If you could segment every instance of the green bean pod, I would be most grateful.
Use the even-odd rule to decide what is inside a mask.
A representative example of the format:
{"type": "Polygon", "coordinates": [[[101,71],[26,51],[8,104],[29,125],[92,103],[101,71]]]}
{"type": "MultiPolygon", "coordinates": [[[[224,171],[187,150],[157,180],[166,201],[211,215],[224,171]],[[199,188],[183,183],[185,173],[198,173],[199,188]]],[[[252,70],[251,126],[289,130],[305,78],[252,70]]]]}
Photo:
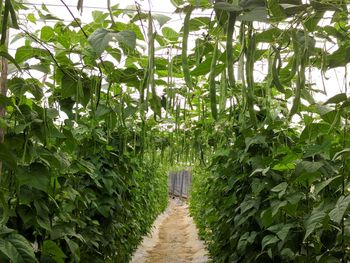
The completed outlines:
{"type": "Polygon", "coordinates": [[[236,12],[230,12],[229,18],[227,31],[226,46],[226,59],[228,75],[229,84],[231,88],[235,86],[234,69],[233,64],[234,66],[233,49],[233,38],[234,28],[236,20],[236,12]]]}
{"type": "Polygon", "coordinates": [[[217,112],[216,93],[215,73],[216,64],[217,60],[218,48],[218,41],[216,41],[213,52],[212,62],[211,62],[209,87],[210,93],[210,97],[211,107],[212,117],[215,119],[213,120],[217,120],[217,112]]]}
{"type": "Polygon", "coordinates": [[[189,28],[189,24],[192,11],[193,11],[193,7],[191,6],[190,6],[185,16],[183,28],[183,33],[182,52],[182,63],[183,73],[186,84],[189,89],[191,89],[193,88],[193,84],[191,78],[188,62],[188,56],[187,52],[188,46],[189,28]]]}

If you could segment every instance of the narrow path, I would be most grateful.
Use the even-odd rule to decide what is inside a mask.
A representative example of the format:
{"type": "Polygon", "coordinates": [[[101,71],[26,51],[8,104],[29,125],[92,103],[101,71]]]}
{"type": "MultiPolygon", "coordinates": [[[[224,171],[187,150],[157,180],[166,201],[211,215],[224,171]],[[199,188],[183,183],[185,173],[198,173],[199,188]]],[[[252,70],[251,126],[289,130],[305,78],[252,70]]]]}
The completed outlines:
{"type": "Polygon", "coordinates": [[[197,230],[189,214],[187,205],[178,200],[171,200],[167,211],[155,221],[154,230],[151,237],[146,237],[141,245],[136,252],[131,263],[206,263],[208,260],[203,243],[198,239],[197,230]]]}

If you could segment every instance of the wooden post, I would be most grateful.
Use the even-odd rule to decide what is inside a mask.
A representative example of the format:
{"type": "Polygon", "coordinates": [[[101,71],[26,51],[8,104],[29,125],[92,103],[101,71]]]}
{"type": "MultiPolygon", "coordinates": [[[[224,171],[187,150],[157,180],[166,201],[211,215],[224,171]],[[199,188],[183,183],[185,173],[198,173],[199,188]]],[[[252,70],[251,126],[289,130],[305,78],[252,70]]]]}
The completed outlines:
{"type": "MultiPolygon", "coordinates": [[[[0,79],[0,94],[4,96],[7,96],[7,84],[8,66],[8,62],[6,58],[2,57],[1,56],[0,63],[0,70],[1,74],[0,79]]],[[[5,107],[1,105],[0,105],[0,118],[4,119],[6,114],[5,107]]],[[[4,141],[5,131],[4,129],[0,127],[0,143],[3,143],[4,141]]],[[[5,47],[7,50],[8,44],[8,40],[9,30],[7,30],[6,33],[7,34],[5,42],[5,47]]],[[[0,177],[2,173],[2,161],[0,161],[0,177]]]]}

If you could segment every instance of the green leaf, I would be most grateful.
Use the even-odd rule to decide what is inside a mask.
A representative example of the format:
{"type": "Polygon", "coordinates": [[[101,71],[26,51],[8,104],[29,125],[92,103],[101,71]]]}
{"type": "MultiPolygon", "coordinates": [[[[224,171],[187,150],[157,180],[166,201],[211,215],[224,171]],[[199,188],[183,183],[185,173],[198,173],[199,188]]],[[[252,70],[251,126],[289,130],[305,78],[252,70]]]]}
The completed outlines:
{"type": "Polygon", "coordinates": [[[264,237],[261,242],[262,246],[262,251],[263,251],[265,247],[269,245],[274,244],[280,241],[278,237],[274,235],[268,235],[264,237]]]}
{"type": "Polygon", "coordinates": [[[288,234],[290,229],[295,225],[291,224],[276,224],[278,225],[274,225],[268,228],[268,230],[272,232],[277,235],[280,240],[285,241],[286,238],[288,234]]]}
{"type": "Polygon", "coordinates": [[[282,202],[278,200],[276,201],[275,201],[271,203],[271,207],[272,211],[271,210],[272,216],[273,217],[278,213],[281,208],[285,207],[288,203],[286,200],[282,201],[282,202]]]}
{"type": "Polygon", "coordinates": [[[240,253],[244,253],[248,244],[252,244],[254,242],[257,235],[258,234],[254,231],[252,232],[245,232],[239,239],[237,246],[237,251],[240,253]]]}
{"type": "Polygon", "coordinates": [[[324,164],[321,162],[319,162],[303,161],[299,163],[296,168],[296,172],[298,175],[302,173],[303,172],[310,173],[314,173],[318,171],[324,164]]]}
{"type": "Polygon", "coordinates": [[[225,2],[215,2],[214,7],[214,9],[227,11],[230,12],[239,12],[243,10],[243,8],[241,6],[232,4],[225,2]]]}
{"type": "Polygon", "coordinates": [[[31,245],[22,235],[18,234],[12,234],[8,236],[7,240],[12,243],[14,247],[15,247],[19,254],[21,259],[24,260],[21,262],[28,263],[37,262],[33,249],[31,245]]]}
{"type": "Polygon", "coordinates": [[[133,31],[127,30],[122,31],[117,33],[103,28],[98,28],[89,36],[88,40],[90,44],[99,57],[107,47],[108,46],[110,41],[112,41],[114,37],[117,41],[126,45],[132,49],[134,49],[136,45],[136,35],[133,31]]]}
{"type": "Polygon", "coordinates": [[[103,28],[98,28],[89,36],[88,40],[90,44],[93,48],[96,53],[100,56],[106,48],[111,40],[112,40],[113,36],[115,33],[103,28]]]}
{"type": "Polygon", "coordinates": [[[285,241],[286,238],[290,230],[293,226],[292,224],[285,224],[287,225],[283,225],[282,229],[277,232],[276,234],[279,238],[280,240],[285,241]]]}
{"type": "Polygon", "coordinates": [[[283,182],[278,185],[272,188],[271,191],[274,192],[278,193],[278,197],[281,198],[285,193],[288,186],[288,183],[284,182],[283,182]]]}
{"type": "Polygon", "coordinates": [[[265,42],[269,43],[273,42],[282,35],[283,31],[281,29],[273,27],[273,28],[268,29],[263,31],[256,34],[256,41],[259,42],[265,42]]]}
{"type": "Polygon", "coordinates": [[[60,248],[56,243],[50,240],[45,240],[43,243],[42,254],[43,256],[47,256],[51,258],[57,262],[55,263],[64,263],[65,261],[66,256],[60,248]]]}
{"type": "Polygon", "coordinates": [[[80,249],[78,244],[72,240],[67,237],[65,237],[65,241],[66,241],[71,252],[74,258],[75,262],[80,262],[80,249]]]}
{"type": "Polygon", "coordinates": [[[246,146],[245,151],[247,152],[252,145],[260,145],[267,146],[266,137],[262,135],[259,134],[253,137],[249,137],[245,139],[245,142],[246,146]]]}
{"type": "Polygon", "coordinates": [[[48,51],[44,49],[36,48],[29,46],[22,46],[24,47],[20,47],[16,50],[15,59],[17,62],[19,64],[32,58],[42,58],[51,59],[49,51],[48,51]]]}
{"type": "Polygon", "coordinates": [[[328,69],[337,67],[341,67],[344,66],[350,62],[350,46],[348,45],[342,45],[334,52],[326,57],[326,64],[328,69]]]}
{"type": "Polygon", "coordinates": [[[7,258],[13,262],[24,262],[20,260],[20,256],[19,253],[13,245],[13,244],[8,241],[1,238],[0,239],[0,252],[7,257],[7,258]]]}
{"type": "Polygon", "coordinates": [[[253,9],[260,8],[265,6],[265,1],[257,0],[240,0],[239,4],[242,8],[247,9],[253,9]]]}
{"type": "Polygon", "coordinates": [[[341,175],[340,175],[338,176],[337,176],[330,178],[325,181],[315,184],[315,188],[314,193],[316,195],[318,195],[320,191],[321,191],[333,181],[336,179],[341,177],[341,175]]]}
{"type": "Polygon", "coordinates": [[[321,211],[317,209],[314,209],[311,214],[310,217],[308,217],[305,223],[305,227],[306,231],[304,238],[304,241],[308,238],[310,234],[314,232],[314,230],[321,227],[322,225],[322,223],[325,218],[327,214],[326,212],[321,210],[321,211]]]}
{"type": "Polygon", "coordinates": [[[212,60],[212,58],[209,58],[204,61],[196,66],[191,72],[191,76],[200,76],[208,74],[210,71],[210,67],[212,60]]]}
{"type": "Polygon", "coordinates": [[[334,161],[340,157],[342,155],[350,152],[350,148],[347,148],[343,149],[343,150],[336,153],[334,155],[332,159],[332,161],[334,161]]]}
{"type": "Polygon", "coordinates": [[[270,167],[266,167],[268,168],[258,168],[253,171],[249,176],[250,177],[254,175],[255,174],[260,173],[265,176],[270,169],[270,167]]]}
{"type": "Polygon", "coordinates": [[[0,160],[7,166],[11,169],[15,169],[17,166],[17,158],[12,151],[10,151],[6,145],[2,143],[0,143],[0,160]]]}
{"type": "Polygon", "coordinates": [[[161,14],[153,14],[152,17],[158,22],[160,27],[161,27],[169,21],[172,19],[168,16],[161,14]]]}
{"type": "Polygon", "coordinates": [[[20,185],[27,185],[42,191],[47,192],[49,191],[50,185],[50,174],[48,170],[43,164],[39,163],[32,163],[29,168],[30,169],[20,169],[20,172],[18,172],[18,179],[20,183],[20,185]]]}
{"type": "Polygon", "coordinates": [[[339,94],[338,94],[330,98],[325,102],[323,103],[326,104],[330,104],[332,103],[337,104],[339,103],[347,100],[347,95],[345,93],[341,93],[339,94]]]}
{"type": "Polygon", "coordinates": [[[264,7],[257,7],[259,8],[255,8],[248,12],[237,18],[237,20],[242,21],[255,22],[253,21],[264,22],[268,22],[268,13],[266,8],[264,7]]]}
{"type": "Polygon", "coordinates": [[[54,31],[51,27],[47,26],[45,26],[41,29],[41,33],[40,36],[41,40],[45,41],[45,42],[49,41],[55,36],[55,32],[54,31]]]}
{"type": "Polygon", "coordinates": [[[64,98],[68,98],[76,95],[77,94],[78,82],[77,80],[78,76],[74,76],[71,74],[65,74],[62,76],[61,83],[61,97],[64,98]]]}
{"type": "Polygon", "coordinates": [[[117,41],[124,44],[130,48],[133,49],[135,49],[136,45],[136,35],[133,31],[129,30],[125,30],[120,32],[119,32],[115,34],[115,37],[117,41]]]}
{"type": "Polygon", "coordinates": [[[37,262],[32,248],[28,241],[22,236],[18,234],[11,234],[6,237],[1,237],[0,240],[0,253],[1,253],[14,263],[32,263],[37,262]]]}
{"type": "Polygon", "coordinates": [[[329,216],[332,221],[337,223],[340,224],[348,207],[350,203],[350,196],[341,196],[338,200],[334,209],[329,212],[329,216]]]}
{"type": "Polygon", "coordinates": [[[9,61],[16,66],[17,69],[21,72],[22,72],[21,68],[15,59],[16,58],[14,58],[7,52],[1,49],[0,50],[0,56],[7,59],[9,61]]]}
{"type": "Polygon", "coordinates": [[[179,36],[179,35],[176,31],[171,28],[167,27],[163,27],[165,28],[162,28],[162,33],[164,37],[165,38],[171,41],[177,41],[179,36]]]}
{"type": "Polygon", "coordinates": [[[276,22],[284,20],[286,17],[286,15],[283,8],[279,5],[279,1],[277,0],[270,0],[269,2],[268,0],[268,5],[269,11],[271,15],[271,21],[276,22]]]}

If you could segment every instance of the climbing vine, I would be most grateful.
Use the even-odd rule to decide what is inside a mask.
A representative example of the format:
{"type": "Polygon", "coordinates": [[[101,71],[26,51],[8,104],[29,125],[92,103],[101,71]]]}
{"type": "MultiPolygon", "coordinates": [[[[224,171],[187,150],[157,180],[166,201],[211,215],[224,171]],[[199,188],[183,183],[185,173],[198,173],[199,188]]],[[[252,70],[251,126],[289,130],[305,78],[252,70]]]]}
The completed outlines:
{"type": "MultiPolygon", "coordinates": [[[[0,262],[127,262],[143,236],[148,232],[155,217],[167,206],[167,167],[194,165],[194,180],[191,210],[214,262],[349,262],[349,187],[348,90],[349,36],[348,5],[346,1],[246,0],[171,0],[175,11],[170,14],[159,13],[136,2],[133,8],[120,8],[117,1],[106,1],[106,9],[92,11],[92,22],[82,23],[65,1],[60,2],[70,15],[69,21],[52,13],[44,3],[38,8],[16,0],[0,1],[1,22],[0,141],[0,262]],[[321,97],[331,90],[324,84],[337,77],[345,83],[339,85],[340,93],[321,97]],[[182,26],[177,30],[172,25],[175,14],[182,26]],[[320,76],[321,82],[315,81],[314,76],[320,76]]],[[[83,0],[76,3],[79,11],[86,12],[83,0]]]]}

